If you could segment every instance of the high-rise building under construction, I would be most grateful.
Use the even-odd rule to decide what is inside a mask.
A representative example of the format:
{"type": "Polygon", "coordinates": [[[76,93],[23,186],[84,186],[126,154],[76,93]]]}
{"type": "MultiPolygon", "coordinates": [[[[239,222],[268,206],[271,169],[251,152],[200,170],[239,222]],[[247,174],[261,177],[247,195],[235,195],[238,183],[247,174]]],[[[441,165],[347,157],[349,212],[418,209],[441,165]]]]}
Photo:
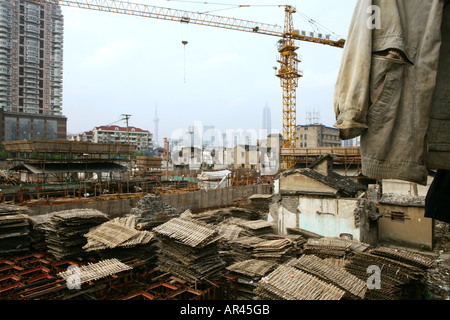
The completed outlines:
{"type": "Polygon", "coordinates": [[[25,0],[1,0],[0,6],[0,140],[30,140],[34,139],[51,140],[62,140],[66,138],[66,124],[67,120],[62,113],[62,104],[63,52],[63,17],[60,5],[46,4],[25,0]]]}

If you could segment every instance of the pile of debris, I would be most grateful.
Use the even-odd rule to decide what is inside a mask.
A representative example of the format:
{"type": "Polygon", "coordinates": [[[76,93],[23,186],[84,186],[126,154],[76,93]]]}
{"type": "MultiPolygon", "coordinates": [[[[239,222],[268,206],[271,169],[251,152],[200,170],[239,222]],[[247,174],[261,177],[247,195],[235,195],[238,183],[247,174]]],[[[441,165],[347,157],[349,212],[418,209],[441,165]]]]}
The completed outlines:
{"type": "Polygon", "coordinates": [[[180,215],[180,216],[192,218],[206,223],[213,224],[219,224],[225,222],[235,219],[241,221],[257,220],[261,219],[261,214],[257,211],[246,208],[234,207],[227,208],[222,208],[193,214],[190,210],[187,210],[180,215]]]}
{"type": "Polygon", "coordinates": [[[220,236],[214,226],[203,222],[188,218],[173,218],[165,223],[156,227],[153,230],[159,241],[160,249],[158,259],[158,270],[171,273],[189,283],[195,283],[205,279],[211,281],[220,275],[225,263],[219,256],[219,248],[218,241],[220,236]]]}
{"type": "Polygon", "coordinates": [[[345,291],[333,285],[321,280],[314,276],[289,265],[284,264],[279,266],[267,276],[260,280],[254,292],[256,299],[263,300],[339,300],[345,295],[345,291]]]}
{"type": "Polygon", "coordinates": [[[10,172],[11,171],[5,170],[0,170],[0,185],[18,185],[21,183],[20,179],[19,179],[10,172]]]}
{"type": "Polygon", "coordinates": [[[152,266],[156,266],[157,255],[158,251],[157,240],[153,232],[147,231],[140,231],[136,229],[136,224],[134,215],[129,217],[121,217],[113,219],[93,228],[83,236],[87,239],[87,244],[82,248],[87,252],[95,252],[104,257],[116,257],[122,259],[133,257],[152,266]]]}
{"type": "Polygon", "coordinates": [[[260,213],[261,217],[259,218],[266,220],[268,216],[269,212],[269,208],[272,203],[273,195],[271,194],[256,194],[249,197],[251,207],[256,211],[260,213]]]}
{"type": "Polygon", "coordinates": [[[272,262],[254,259],[251,259],[235,263],[225,268],[229,271],[229,275],[237,278],[237,300],[254,300],[255,296],[253,292],[255,289],[260,279],[264,277],[276,268],[277,264],[272,262]]]}
{"type": "Polygon", "coordinates": [[[46,241],[49,253],[59,260],[69,257],[78,256],[83,256],[85,253],[83,247],[87,242],[86,238],[82,237],[92,228],[107,221],[108,221],[108,216],[102,212],[94,209],[71,209],[52,213],[48,224],[44,226],[45,231],[46,241]]]}
{"type": "Polygon", "coordinates": [[[147,195],[139,200],[136,207],[132,208],[128,216],[132,216],[136,217],[136,223],[137,227],[143,230],[150,230],[159,225],[171,219],[179,216],[176,211],[176,209],[169,205],[163,202],[160,196],[152,195],[147,195]]]}
{"type": "Polygon", "coordinates": [[[10,205],[0,205],[0,254],[20,252],[28,250],[30,246],[28,235],[29,233],[29,223],[28,216],[29,210],[18,206],[10,205]]]}

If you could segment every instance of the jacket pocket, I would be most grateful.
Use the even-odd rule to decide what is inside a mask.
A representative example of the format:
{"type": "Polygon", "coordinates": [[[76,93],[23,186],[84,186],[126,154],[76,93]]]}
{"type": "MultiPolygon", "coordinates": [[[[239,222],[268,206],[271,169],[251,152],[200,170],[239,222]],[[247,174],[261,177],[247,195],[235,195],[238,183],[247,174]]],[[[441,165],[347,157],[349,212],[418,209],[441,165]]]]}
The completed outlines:
{"type": "Polygon", "coordinates": [[[373,54],[372,61],[370,83],[370,107],[369,105],[366,121],[369,130],[378,131],[386,122],[389,118],[391,113],[395,111],[391,109],[396,107],[393,105],[400,95],[401,85],[405,67],[408,63],[400,57],[396,58],[390,58],[382,55],[373,54]]]}

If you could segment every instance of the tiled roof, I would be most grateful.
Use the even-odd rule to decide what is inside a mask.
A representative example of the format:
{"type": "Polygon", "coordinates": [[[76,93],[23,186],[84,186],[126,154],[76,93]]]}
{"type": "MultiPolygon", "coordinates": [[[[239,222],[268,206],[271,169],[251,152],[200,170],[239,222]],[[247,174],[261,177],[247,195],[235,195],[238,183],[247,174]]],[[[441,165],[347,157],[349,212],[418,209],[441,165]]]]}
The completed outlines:
{"type": "MultiPolygon", "coordinates": [[[[99,126],[94,128],[94,130],[111,131],[127,132],[127,128],[126,127],[116,126],[99,126]]],[[[131,132],[150,133],[150,131],[148,130],[144,130],[136,127],[130,126],[128,128],[130,133],[131,132]]]]}

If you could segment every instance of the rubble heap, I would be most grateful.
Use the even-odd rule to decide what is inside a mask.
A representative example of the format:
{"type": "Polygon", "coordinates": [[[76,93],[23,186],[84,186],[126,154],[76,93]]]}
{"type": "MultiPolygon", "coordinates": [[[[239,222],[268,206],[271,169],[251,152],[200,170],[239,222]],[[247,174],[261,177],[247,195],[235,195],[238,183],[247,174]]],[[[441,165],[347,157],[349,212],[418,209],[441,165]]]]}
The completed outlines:
{"type": "Polygon", "coordinates": [[[215,227],[197,220],[186,218],[173,218],[165,223],[156,227],[153,230],[159,241],[160,251],[158,257],[158,270],[171,273],[189,283],[194,283],[203,279],[212,280],[221,273],[225,263],[219,256],[219,250],[218,241],[220,237],[215,227]]]}
{"type": "Polygon", "coordinates": [[[21,252],[29,249],[30,245],[28,236],[29,232],[29,221],[28,216],[29,210],[18,206],[10,205],[0,205],[0,254],[7,253],[21,252]]]}
{"type": "Polygon", "coordinates": [[[234,263],[226,268],[229,272],[232,277],[237,277],[237,300],[252,300],[256,297],[253,292],[261,278],[264,277],[272,271],[278,266],[276,263],[272,262],[254,259],[251,259],[243,261],[234,263]]]}
{"type": "Polygon", "coordinates": [[[46,241],[49,253],[59,260],[67,257],[80,256],[84,255],[83,247],[87,242],[86,238],[83,237],[91,228],[108,221],[108,216],[102,212],[94,209],[74,209],[56,212],[51,214],[49,223],[45,227],[45,231],[46,241]]]}
{"type": "Polygon", "coordinates": [[[94,251],[104,257],[119,257],[122,259],[130,257],[138,258],[138,259],[154,266],[156,263],[158,249],[157,244],[157,240],[153,232],[147,231],[140,231],[136,229],[136,224],[134,215],[129,217],[115,218],[91,229],[89,232],[84,235],[87,240],[87,244],[82,248],[88,252],[94,251]]]}
{"type": "Polygon", "coordinates": [[[171,219],[179,216],[176,211],[176,209],[169,205],[163,202],[160,196],[151,195],[147,195],[139,200],[136,206],[130,210],[129,216],[136,216],[136,221],[137,227],[144,230],[150,230],[155,227],[171,219]]]}
{"type": "Polygon", "coordinates": [[[271,204],[273,199],[273,195],[271,194],[256,194],[249,197],[251,207],[256,211],[260,213],[261,217],[259,218],[266,220],[269,213],[269,207],[271,204]]]}
{"type": "Polygon", "coordinates": [[[211,224],[218,224],[232,220],[248,221],[249,220],[257,220],[261,219],[261,214],[257,211],[246,208],[232,207],[227,208],[222,208],[214,210],[210,210],[203,212],[193,214],[190,210],[187,210],[180,215],[182,216],[191,218],[211,224]]]}

